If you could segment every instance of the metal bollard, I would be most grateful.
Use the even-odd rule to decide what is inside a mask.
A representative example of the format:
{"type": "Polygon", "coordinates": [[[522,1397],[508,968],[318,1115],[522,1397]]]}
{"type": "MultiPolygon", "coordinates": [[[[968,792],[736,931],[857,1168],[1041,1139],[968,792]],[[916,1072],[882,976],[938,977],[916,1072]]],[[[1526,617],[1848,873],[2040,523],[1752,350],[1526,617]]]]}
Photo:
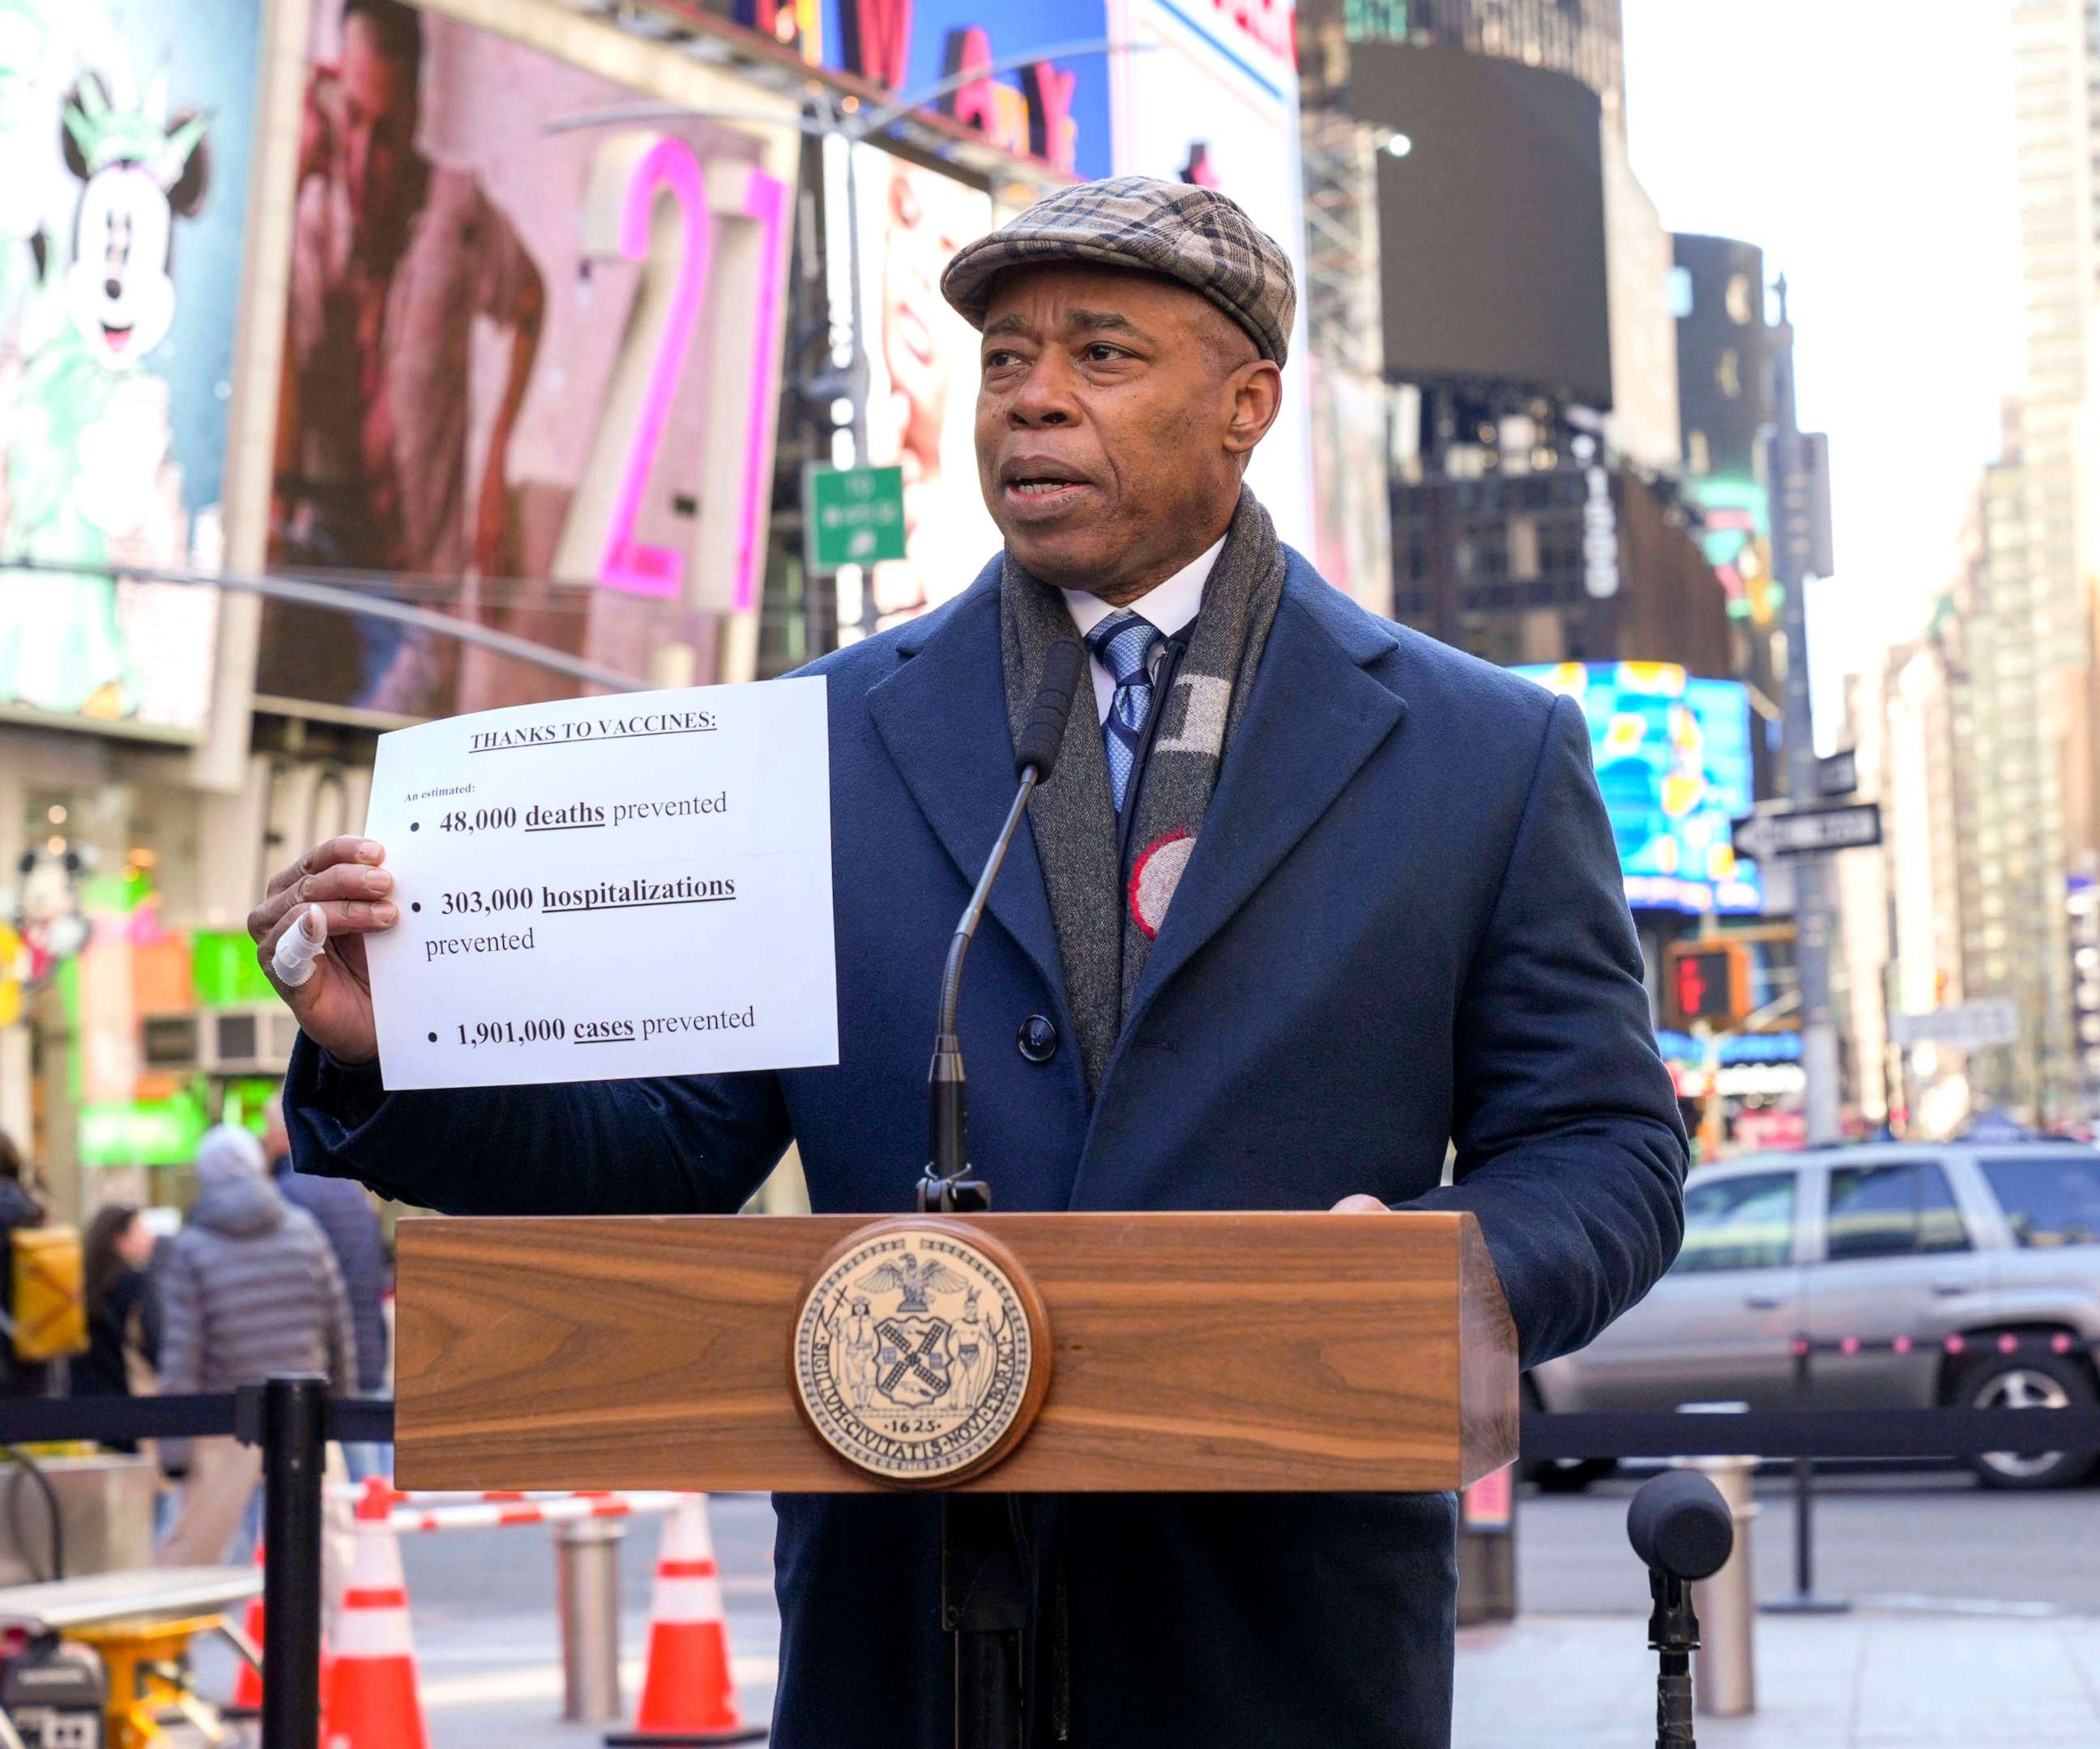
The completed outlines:
{"type": "Polygon", "coordinates": [[[620,1672],[620,1545],[625,1535],[624,1525],[599,1518],[561,1522],[554,1531],[558,1562],[558,1592],[563,1671],[563,1720],[600,1724],[623,1717],[620,1672]]]}
{"type": "Polygon", "coordinates": [[[1695,1692],[1698,1712],[1719,1716],[1740,1716],[1756,1711],[1754,1640],[1756,1606],[1751,1544],[1751,1524],[1758,1512],[1752,1493],[1756,1460],[1751,1457],[1711,1456],[1683,1460],[1713,1480],[1729,1508],[1736,1533],[1733,1550],[1718,1573],[1693,1586],[1693,1601],[1702,1636],[1695,1659],[1695,1692]]]}
{"type": "Polygon", "coordinates": [[[1517,1614],[1514,1486],[1515,1467],[1513,1464],[1481,1478],[1461,1492],[1458,1538],[1458,1592],[1457,1617],[1459,1626],[1515,1620],[1517,1614]]]}

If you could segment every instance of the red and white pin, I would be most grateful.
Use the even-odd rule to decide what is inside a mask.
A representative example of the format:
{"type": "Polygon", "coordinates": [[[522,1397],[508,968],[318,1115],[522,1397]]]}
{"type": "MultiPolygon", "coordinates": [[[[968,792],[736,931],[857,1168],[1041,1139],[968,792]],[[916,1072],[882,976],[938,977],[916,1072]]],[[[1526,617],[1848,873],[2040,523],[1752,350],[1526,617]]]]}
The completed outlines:
{"type": "Polygon", "coordinates": [[[1184,829],[1178,829],[1153,843],[1137,856],[1127,886],[1128,902],[1133,921],[1149,940],[1156,938],[1173,896],[1195,848],[1196,836],[1184,829]]]}

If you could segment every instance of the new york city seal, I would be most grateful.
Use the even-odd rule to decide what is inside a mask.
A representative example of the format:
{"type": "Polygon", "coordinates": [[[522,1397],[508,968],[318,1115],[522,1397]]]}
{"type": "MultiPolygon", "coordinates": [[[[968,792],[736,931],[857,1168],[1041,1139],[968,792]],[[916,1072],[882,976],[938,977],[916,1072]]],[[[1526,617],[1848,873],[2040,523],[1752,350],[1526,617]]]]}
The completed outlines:
{"type": "Polygon", "coordinates": [[[799,1309],[793,1339],[792,1372],[801,1408],[819,1438],[849,1462],[870,1475],[904,1486],[958,1480],[999,1460],[1023,1434],[1047,1385],[1051,1353],[1042,1304],[1011,1254],[962,1223],[910,1218],[876,1224],[854,1235],[821,1266],[799,1309]]]}

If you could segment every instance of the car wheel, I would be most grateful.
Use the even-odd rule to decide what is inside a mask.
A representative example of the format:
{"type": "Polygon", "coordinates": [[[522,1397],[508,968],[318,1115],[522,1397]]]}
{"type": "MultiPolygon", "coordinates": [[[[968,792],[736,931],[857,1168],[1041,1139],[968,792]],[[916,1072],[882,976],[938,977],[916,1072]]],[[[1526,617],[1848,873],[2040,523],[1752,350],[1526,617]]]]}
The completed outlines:
{"type": "MultiPolygon", "coordinates": [[[[1613,1458],[1595,1459],[1546,1459],[1526,1463],[1520,1472],[1521,1478],[1533,1482],[1542,1493],[1578,1493],[1614,1473],[1618,1465],[1613,1458]]],[[[1542,1412],[1545,1406],[1536,1386],[1528,1377],[1521,1380],[1521,1406],[1526,1412],[1542,1412]]]]}
{"type": "MultiPolygon", "coordinates": [[[[2091,1377],[2073,1363],[2050,1355],[2012,1355],[1982,1359],[1961,1380],[1954,1400],[1974,1408],[2093,1408],[2096,1399],[2091,1377]]],[[[2034,1489],[2066,1486],[2081,1480],[2093,1468],[2096,1453],[2056,1452],[2001,1452],[1978,1455],[1970,1461],[1985,1486],[2011,1489],[2034,1489]]]]}
{"type": "Polygon", "coordinates": [[[1607,1459],[1568,1459],[1542,1460],[1531,1468],[1530,1477],[1542,1494],[1572,1494],[1582,1492],[1595,1482],[1611,1476],[1617,1468],[1617,1460],[1607,1459]]]}

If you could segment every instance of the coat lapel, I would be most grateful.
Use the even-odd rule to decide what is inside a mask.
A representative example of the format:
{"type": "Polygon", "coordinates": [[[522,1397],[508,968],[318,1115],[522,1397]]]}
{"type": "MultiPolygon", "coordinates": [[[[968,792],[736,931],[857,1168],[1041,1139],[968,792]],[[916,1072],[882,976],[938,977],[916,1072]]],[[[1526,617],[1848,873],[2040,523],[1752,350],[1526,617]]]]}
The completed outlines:
{"type": "Polygon", "coordinates": [[[1192,857],[1147,962],[1123,1037],[1126,1043],[1158,992],[1249,899],[1326,810],[1366,760],[1385,741],[1405,714],[1405,702],[1365,668],[1396,645],[1392,636],[1347,608],[1295,554],[1245,715],[1228,751],[1192,857]]]}
{"type": "MultiPolygon", "coordinates": [[[[1004,693],[999,611],[999,562],[995,559],[966,593],[946,610],[908,627],[898,641],[900,667],[868,691],[867,705],[875,726],[909,791],[968,887],[974,885],[1016,791],[1012,744],[1004,693]]],[[[989,911],[1031,961],[1061,1008],[1066,1002],[1064,981],[1042,870],[1029,823],[1024,818],[989,901],[989,911]]]]}

